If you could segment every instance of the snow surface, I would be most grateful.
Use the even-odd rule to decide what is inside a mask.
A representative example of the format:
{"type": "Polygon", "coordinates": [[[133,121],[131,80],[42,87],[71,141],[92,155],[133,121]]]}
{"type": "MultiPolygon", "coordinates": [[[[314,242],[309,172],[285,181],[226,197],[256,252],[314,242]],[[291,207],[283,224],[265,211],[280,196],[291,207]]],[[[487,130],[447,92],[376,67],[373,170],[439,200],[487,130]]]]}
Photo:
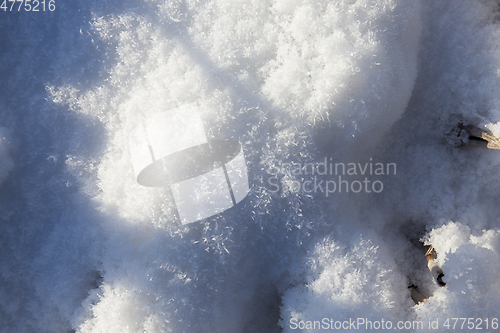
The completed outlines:
{"type": "MultiPolygon", "coordinates": [[[[334,1],[278,0],[56,1],[55,12],[0,12],[0,256],[0,331],[9,332],[291,332],[290,320],[352,319],[427,321],[455,317],[494,318],[500,306],[499,152],[490,150],[458,148],[454,130],[460,122],[488,128],[500,137],[500,13],[496,0],[348,0],[334,1]],[[155,114],[190,103],[199,104],[208,137],[240,141],[246,157],[251,192],[240,205],[206,220],[181,227],[169,188],[147,188],[135,183],[127,138],[136,125],[155,114]],[[322,163],[326,158],[334,163],[395,163],[398,171],[368,178],[383,182],[382,193],[326,193],[295,188],[317,176],[284,166],[322,163]],[[423,243],[434,245],[447,285],[441,288],[434,284],[425,259],[423,243]],[[413,284],[430,297],[426,303],[413,303],[408,286],[413,284]],[[274,190],[271,170],[279,170],[280,191],[274,190]]],[[[350,182],[364,177],[345,176],[350,182]]]]}
{"type": "Polygon", "coordinates": [[[14,163],[12,159],[9,155],[11,148],[11,135],[10,130],[4,127],[0,127],[0,185],[4,181],[8,174],[12,169],[14,167],[14,163]]]}

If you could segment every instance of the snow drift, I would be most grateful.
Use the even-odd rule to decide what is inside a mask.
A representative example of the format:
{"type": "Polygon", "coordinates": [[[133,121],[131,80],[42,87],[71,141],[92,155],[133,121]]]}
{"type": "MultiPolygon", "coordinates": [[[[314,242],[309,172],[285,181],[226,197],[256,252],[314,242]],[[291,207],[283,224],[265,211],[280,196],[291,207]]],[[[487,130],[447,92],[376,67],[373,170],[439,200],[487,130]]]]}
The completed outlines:
{"type": "Polygon", "coordinates": [[[500,155],[494,151],[458,148],[455,130],[459,123],[487,126],[495,135],[500,136],[499,55],[496,45],[500,32],[497,3],[490,1],[365,0],[323,1],[154,1],[60,2],[51,13],[1,12],[0,63],[0,124],[9,130],[0,130],[0,151],[1,209],[0,318],[4,332],[292,332],[294,321],[365,319],[425,322],[452,317],[493,318],[499,302],[499,209],[498,202],[500,155]],[[212,218],[181,226],[172,194],[166,187],[148,188],[135,182],[128,139],[132,130],[146,119],[191,102],[199,106],[207,137],[241,142],[247,163],[251,193],[240,204],[212,218]],[[433,244],[445,276],[446,287],[435,286],[425,260],[424,244],[433,244]],[[326,161],[355,171],[319,174],[317,166],[326,161]],[[414,304],[409,287],[415,285],[430,298],[424,303],[414,304]],[[380,193],[355,189],[365,181],[384,185],[380,193]],[[394,164],[393,172],[375,173],[377,165],[394,164]]]}

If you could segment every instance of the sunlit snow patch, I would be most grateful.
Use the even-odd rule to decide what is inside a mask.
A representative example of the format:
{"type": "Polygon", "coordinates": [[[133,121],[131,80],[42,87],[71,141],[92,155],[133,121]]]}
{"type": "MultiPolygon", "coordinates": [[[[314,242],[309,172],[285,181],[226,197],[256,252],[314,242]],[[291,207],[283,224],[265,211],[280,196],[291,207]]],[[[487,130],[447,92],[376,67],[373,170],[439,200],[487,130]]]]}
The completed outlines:
{"type": "Polygon", "coordinates": [[[175,109],[160,113],[148,119],[134,129],[129,137],[132,162],[137,182],[143,186],[156,187],[166,187],[170,186],[182,224],[188,224],[220,213],[238,204],[249,193],[249,188],[246,164],[241,145],[235,141],[217,140],[208,140],[202,120],[195,105],[191,104],[175,109]]]}

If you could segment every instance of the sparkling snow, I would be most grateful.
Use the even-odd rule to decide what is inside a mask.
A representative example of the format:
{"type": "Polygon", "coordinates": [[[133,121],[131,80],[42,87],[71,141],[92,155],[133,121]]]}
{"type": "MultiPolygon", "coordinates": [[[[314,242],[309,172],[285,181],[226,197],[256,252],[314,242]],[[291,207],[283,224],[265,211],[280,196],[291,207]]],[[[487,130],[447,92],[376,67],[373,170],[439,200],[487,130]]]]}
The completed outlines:
{"type": "MultiPolygon", "coordinates": [[[[500,151],[457,147],[457,124],[474,124],[500,136],[500,7],[494,0],[318,0],[191,0],[57,1],[55,12],[0,11],[0,332],[294,332],[293,321],[352,320],[423,322],[425,327],[407,332],[431,332],[428,322],[438,320],[442,332],[447,318],[479,318],[492,320],[500,307],[500,151]],[[137,125],[158,113],[192,103],[199,105],[207,136],[241,142],[248,169],[250,193],[241,203],[219,215],[187,225],[181,225],[168,187],[144,187],[135,182],[129,147],[129,135],[137,125]],[[356,174],[314,174],[292,166],[317,165],[325,161],[356,165],[356,174]],[[435,285],[426,264],[424,245],[433,245],[447,286],[435,285]],[[367,163],[395,163],[397,172],[380,175],[359,173],[367,163]],[[354,190],[365,180],[384,184],[381,193],[354,190]],[[410,285],[417,286],[429,300],[417,304],[410,298],[410,285]]],[[[304,328],[303,332],[322,331],[304,328]]]]}

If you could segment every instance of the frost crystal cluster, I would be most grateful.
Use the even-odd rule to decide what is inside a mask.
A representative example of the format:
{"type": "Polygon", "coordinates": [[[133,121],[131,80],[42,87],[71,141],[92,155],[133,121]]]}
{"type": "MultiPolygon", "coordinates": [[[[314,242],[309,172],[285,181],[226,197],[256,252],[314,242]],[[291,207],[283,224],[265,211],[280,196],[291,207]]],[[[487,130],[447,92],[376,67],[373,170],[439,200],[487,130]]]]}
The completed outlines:
{"type": "MultiPolygon", "coordinates": [[[[329,322],[353,320],[423,322],[425,326],[407,332],[434,332],[428,322],[450,318],[496,318],[500,304],[500,152],[457,146],[459,123],[483,128],[500,138],[500,14],[498,2],[491,0],[206,0],[160,0],[56,1],[55,10],[38,13],[0,9],[0,332],[297,332],[319,331],[304,324],[325,319],[329,322]],[[182,226],[169,187],[146,187],[136,183],[128,139],[134,128],[161,113],[189,104],[198,105],[207,139],[219,138],[240,143],[246,160],[250,190],[245,200],[223,213],[182,226]],[[426,245],[433,245],[446,287],[435,285],[425,259],[426,245]],[[314,183],[336,181],[340,175],[349,185],[349,191],[315,191],[314,183]],[[346,172],[317,174],[320,164],[345,166],[346,172]],[[412,285],[428,298],[417,304],[410,298],[412,285]],[[365,181],[375,184],[376,191],[356,190],[365,181]]],[[[199,197],[210,194],[211,187],[199,186],[199,197]]]]}

